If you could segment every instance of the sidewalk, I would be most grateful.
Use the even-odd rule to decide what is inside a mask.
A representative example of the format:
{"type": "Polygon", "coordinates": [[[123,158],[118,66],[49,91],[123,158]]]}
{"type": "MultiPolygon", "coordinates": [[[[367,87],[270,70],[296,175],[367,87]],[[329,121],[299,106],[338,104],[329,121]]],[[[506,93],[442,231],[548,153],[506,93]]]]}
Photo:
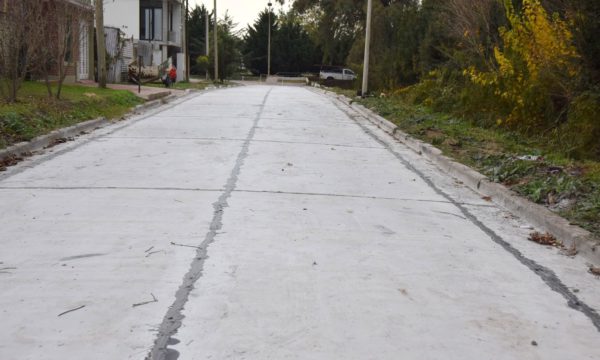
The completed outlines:
{"type": "MultiPolygon", "coordinates": [[[[119,84],[107,84],[107,88],[118,90],[127,90],[133,93],[139,97],[146,100],[154,100],[158,99],[174,94],[180,95],[184,93],[184,90],[180,90],[169,88],[163,88],[147,86],[142,86],[138,90],[138,85],[134,84],[123,83],[119,84]]],[[[97,86],[97,83],[92,81],[81,81],[80,84],[87,86],[97,86]]]]}

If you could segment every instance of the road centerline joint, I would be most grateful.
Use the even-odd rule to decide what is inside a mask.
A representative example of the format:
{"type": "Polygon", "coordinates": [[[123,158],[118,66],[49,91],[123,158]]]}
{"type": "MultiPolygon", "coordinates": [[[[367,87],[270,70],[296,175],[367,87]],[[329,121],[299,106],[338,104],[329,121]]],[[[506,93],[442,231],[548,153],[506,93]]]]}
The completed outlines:
{"type": "Polygon", "coordinates": [[[171,338],[178,330],[182,323],[184,316],[182,312],[191,292],[195,287],[195,283],[199,280],[202,275],[204,268],[204,264],[207,257],[208,247],[213,243],[218,232],[222,227],[222,220],[225,208],[228,207],[228,200],[235,190],[241,169],[248,154],[250,145],[254,136],[266,104],[268,98],[272,90],[272,87],[265,95],[260,105],[252,126],[237,157],[236,162],[224,187],[224,190],[213,205],[213,217],[204,240],[198,247],[197,251],[188,271],[185,275],[182,283],[175,295],[175,299],[172,305],[170,306],[159,327],[157,338],[149,354],[147,355],[146,360],[159,360],[174,359],[178,358],[179,354],[176,350],[170,349],[167,347],[174,342],[171,338]]]}

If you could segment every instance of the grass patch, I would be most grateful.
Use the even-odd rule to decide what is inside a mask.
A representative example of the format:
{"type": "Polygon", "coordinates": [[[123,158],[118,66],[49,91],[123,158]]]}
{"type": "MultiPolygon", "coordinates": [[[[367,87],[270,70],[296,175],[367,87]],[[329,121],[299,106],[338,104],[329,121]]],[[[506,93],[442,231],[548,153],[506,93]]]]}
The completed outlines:
{"type": "MultiPolygon", "coordinates": [[[[424,106],[409,104],[399,96],[382,97],[357,100],[362,104],[394,123],[403,131],[419,139],[438,147],[447,155],[464,164],[471,166],[487,176],[493,181],[504,184],[523,196],[537,203],[542,204],[574,223],[600,236],[600,162],[592,161],[576,161],[569,158],[558,149],[553,148],[542,138],[528,137],[496,127],[490,128],[483,128],[463,119],[439,112],[435,112],[424,106]]],[[[336,90],[337,92],[353,98],[353,92],[345,90],[336,90]]]]}
{"type": "Polygon", "coordinates": [[[212,82],[208,82],[204,81],[200,82],[187,82],[184,81],[180,82],[173,83],[170,88],[166,88],[162,82],[154,82],[143,84],[145,86],[155,87],[159,88],[170,89],[185,90],[189,89],[202,90],[211,85],[212,85],[212,82]]]}
{"type": "Polygon", "coordinates": [[[18,101],[12,104],[0,102],[0,149],[16,143],[30,140],[35,137],[48,133],[56,129],[66,127],[81,122],[99,117],[105,117],[111,119],[120,117],[127,113],[134,106],[144,101],[128,91],[120,90],[102,89],[77,85],[63,85],[61,100],[48,98],[45,85],[37,82],[25,82],[20,90],[18,101]]]}

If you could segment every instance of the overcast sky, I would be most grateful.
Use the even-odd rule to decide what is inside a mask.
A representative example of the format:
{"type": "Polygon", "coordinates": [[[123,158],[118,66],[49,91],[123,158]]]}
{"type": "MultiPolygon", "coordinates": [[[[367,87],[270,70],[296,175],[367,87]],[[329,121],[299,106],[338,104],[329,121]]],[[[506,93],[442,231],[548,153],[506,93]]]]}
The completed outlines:
{"type": "MultiPolygon", "coordinates": [[[[253,24],[257,17],[258,13],[267,7],[269,0],[217,0],[217,9],[219,18],[223,17],[226,11],[228,11],[229,15],[233,18],[234,22],[238,24],[238,29],[246,28],[248,24],[253,24]]],[[[212,12],[214,0],[190,0],[190,7],[203,4],[212,12]]],[[[278,12],[281,7],[276,1],[271,0],[275,12],[278,12]]],[[[286,1],[287,4],[290,1],[286,1]]]]}

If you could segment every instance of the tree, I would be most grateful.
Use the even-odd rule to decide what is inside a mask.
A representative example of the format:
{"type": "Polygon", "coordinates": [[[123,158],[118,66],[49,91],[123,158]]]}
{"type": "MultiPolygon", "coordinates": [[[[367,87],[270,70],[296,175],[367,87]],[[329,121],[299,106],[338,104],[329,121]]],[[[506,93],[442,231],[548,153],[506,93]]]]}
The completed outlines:
{"type": "Polygon", "coordinates": [[[308,33],[301,24],[300,19],[292,9],[286,14],[280,14],[278,19],[277,28],[272,38],[272,66],[276,72],[304,72],[310,70],[312,66],[320,61],[322,55],[308,33]]]}
{"type": "Polygon", "coordinates": [[[449,45],[446,54],[460,66],[471,65],[491,67],[494,54],[494,48],[501,42],[499,28],[506,25],[506,19],[502,5],[498,0],[480,0],[476,2],[469,0],[448,0],[440,7],[441,13],[439,18],[442,24],[442,29],[447,35],[449,40],[445,43],[449,45]]]}
{"type": "Polygon", "coordinates": [[[200,55],[195,59],[195,68],[198,72],[199,73],[207,73],[210,66],[210,62],[209,57],[204,55],[200,55]]]}
{"type": "MultiPolygon", "coordinates": [[[[208,9],[203,5],[200,6],[196,5],[191,11],[189,17],[188,29],[189,33],[188,42],[189,40],[189,50],[191,58],[191,72],[194,74],[203,74],[204,72],[203,68],[198,64],[197,59],[201,56],[207,56],[206,51],[206,14],[208,13],[208,9]]],[[[210,17],[209,24],[209,28],[213,27],[212,17],[210,17]]]]}
{"type": "MultiPolygon", "coordinates": [[[[234,32],[235,25],[231,17],[227,13],[222,20],[218,22],[218,77],[220,81],[222,81],[230,76],[240,68],[242,63],[241,46],[241,39],[238,32],[234,32]]],[[[214,51],[215,47],[213,45],[210,58],[211,60],[211,71],[214,71],[214,51]]]]}
{"type": "Polygon", "coordinates": [[[103,0],[95,0],[95,7],[96,29],[96,35],[98,66],[98,86],[101,88],[106,88],[107,77],[106,74],[106,60],[105,62],[106,55],[104,31],[103,10],[103,0]]]}
{"type": "Polygon", "coordinates": [[[38,30],[44,16],[42,9],[42,3],[36,0],[22,0],[12,2],[6,8],[6,12],[0,11],[0,94],[9,102],[15,102],[21,85],[32,65],[36,50],[36,46],[39,45],[44,36],[38,30]]]}
{"type": "Polygon", "coordinates": [[[85,4],[60,0],[37,1],[33,0],[11,1],[6,12],[0,13],[0,32],[5,33],[0,38],[0,91],[9,102],[14,102],[17,98],[17,93],[26,76],[38,76],[45,79],[49,97],[53,96],[52,87],[50,81],[50,73],[56,73],[58,82],[56,97],[60,99],[62,85],[67,75],[68,70],[74,67],[74,55],[81,38],[86,33],[82,31],[82,21],[90,20],[87,16],[89,9],[85,4]]]}
{"type": "MultiPolygon", "coordinates": [[[[265,9],[259,13],[253,25],[249,25],[243,38],[243,44],[242,48],[244,63],[247,68],[254,74],[266,74],[268,65],[267,62],[269,22],[269,10],[265,9]]],[[[271,23],[272,45],[272,49],[274,49],[273,43],[275,39],[275,34],[277,30],[277,16],[271,12],[271,23]]],[[[278,72],[277,65],[272,60],[272,73],[278,72]]],[[[272,50],[272,54],[277,53],[272,50]]]]}
{"type": "Polygon", "coordinates": [[[364,11],[366,0],[295,0],[293,7],[294,9],[304,16],[303,23],[306,24],[312,23],[316,24],[309,33],[315,43],[322,52],[322,63],[330,65],[341,65],[345,64],[349,53],[356,39],[360,37],[363,27],[365,16],[364,11]]]}
{"type": "Polygon", "coordinates": [[[594,0],[545,0],[543,2],[550,12],[556,11],[569,22],[572,24],[571,29],[573,33],[575,43],[585,65],[584,70],[591,85],[599,86],[600,82],[600,39],[597,34],[600,34],[600,1],[594,0]]]}
{"type": "Polygon", "coordinates": [[[505,0],[506,14],[509,21],[509,27],[501,28],[502,46],[497,46],[494,50],[495,67],[486,72],[478,72],[474,66],[465,71],[475,84],[493,89],[498,101],[498,112],[505,117],[498,122],[505,122],[509,125],[527,128],[532,131],[547,130],[567,121],[568,105],[572,102],[580,73],[580,57],[572,40],[573,36],[566,23],[557,16],[550,16],[538,0],[524,0],[522,10],[518,13],[510,0],[505,0]]]}
{"type": "Polygon", "coordinates": [[[60,99],[63,84],[70,68],[75,71],[75,53],[82,39],[87,33],[84,29],[84,25],[88,19],[89,9],[84,5],[61,0],[55,0],[42,3],[44,14],[38,26],[46,30],[39,33],[44,40],[35,45],[36,60],[32,69],[32,73],[42,77],[45,81],[49,98],[55,95],[56,99],[60,99]],[[51,73],[56,74],[56,93],[52,91],[51,73]]]}
{"type": "MultiPolygon", "coordinates": [[[[311,66],[320,61],[322,55],[302,24],[302,20],[293,9],[288,12],[277,15],[271,13],[271,73],[284,72],[302,72],[310,70],[311,66]]],[[[243,40],[244,64],[255,74],[263,74],[267,72],[267,54],[269,23],[269,14],[267,9],[261,12],[253,25],[249,25],[243,40]]]]}

